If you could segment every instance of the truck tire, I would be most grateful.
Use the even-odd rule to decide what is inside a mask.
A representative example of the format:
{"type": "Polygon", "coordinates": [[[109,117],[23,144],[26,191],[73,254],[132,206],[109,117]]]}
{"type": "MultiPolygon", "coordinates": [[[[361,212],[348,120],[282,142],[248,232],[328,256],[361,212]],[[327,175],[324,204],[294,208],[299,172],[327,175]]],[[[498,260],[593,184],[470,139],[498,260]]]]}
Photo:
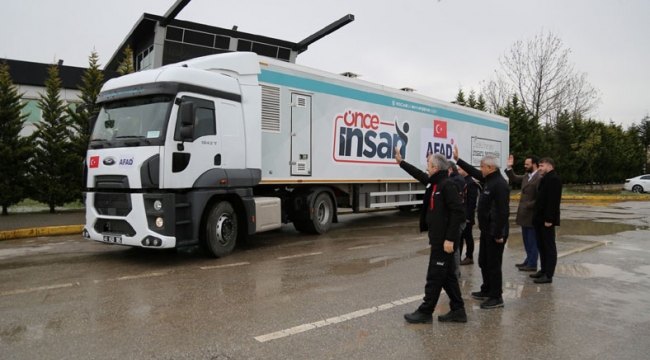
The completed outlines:
{"type": "Polygon", "coordinates": [[[203,250],[207,255],[218,258],[230,254],[235,247],[238,234],[238,221],[237,216],[232,205],[228,201],[223,201],[215,204],[210,211],[208,215],[205,227],[204,237],[199,242],[203,250]]]}
{"type": "Polygon", "coordinates": [[[299,232],[311,234],[322,234],[326,232],[330,229],[334,215],[334,210],[332,201],[330,197],[327,193],[323,192],[317,196],[313,206],[314,213],[311,220],[300,220],[294,221],[294,226],[299,232]]]}
{"type": "Polygon", "coordinates": [[[313,218],[311,223],[313,227],[315,234],[321,234],[325,233],[330,229],[334,216],[334,211],[333,203],[330,197],[327,193],[323,192],[317,196],[313,207],[314,211],[313,218]]]}

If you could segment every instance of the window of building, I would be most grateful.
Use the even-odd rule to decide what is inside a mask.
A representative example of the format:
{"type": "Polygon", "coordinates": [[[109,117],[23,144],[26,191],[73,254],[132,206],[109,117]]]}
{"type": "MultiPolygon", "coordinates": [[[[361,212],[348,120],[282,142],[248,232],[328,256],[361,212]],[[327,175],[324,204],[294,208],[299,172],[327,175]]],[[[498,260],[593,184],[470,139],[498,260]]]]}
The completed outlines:
{"type": "Polygon", "coordinates": [[[38,101],[30,99],[23,99],[22,102],[26,104],[22,111],[22,114],[28,114],[28,117],[26,119],[27,122],[35,123],[41,121],[41,110],[38,106],[38,101]]]}
{"type": "Polygon", "coordinates": [[[152,45],[140,53],[136,57],[136,71],[144,70],[153,67],[154,50],[154,46],[152,45]]]}

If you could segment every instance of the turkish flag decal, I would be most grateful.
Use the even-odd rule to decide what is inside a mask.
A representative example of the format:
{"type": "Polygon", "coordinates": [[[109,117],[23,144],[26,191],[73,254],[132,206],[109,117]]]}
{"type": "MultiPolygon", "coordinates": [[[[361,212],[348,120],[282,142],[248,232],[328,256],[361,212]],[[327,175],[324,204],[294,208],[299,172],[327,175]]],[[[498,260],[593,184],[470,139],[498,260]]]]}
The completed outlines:
{"type": "Polygon", "coordinates": [[[89,168],[98,168],[99,166],[99,161],[100,157],[98,156],[92,156],[90,157],[89,168]]]}
{"type": "Polygon", "coordinates": [[[445,121],[438,120],[434,120],[434,137],[441,138],[447,138],[447,122],[445,121]]]}

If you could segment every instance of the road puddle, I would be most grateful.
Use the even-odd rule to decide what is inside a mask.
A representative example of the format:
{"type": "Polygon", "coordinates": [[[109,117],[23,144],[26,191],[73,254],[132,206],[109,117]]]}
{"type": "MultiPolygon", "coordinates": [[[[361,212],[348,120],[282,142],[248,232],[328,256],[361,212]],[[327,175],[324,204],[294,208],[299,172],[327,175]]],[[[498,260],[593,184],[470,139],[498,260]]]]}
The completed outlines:
{"type": "Polygon", "coordinates": [[[613,266],[604,264],[581,263],[579,264],[574,264],[558,265],[556,268],[556,274],[560,274],[580,278],[607,278],[630,283],[637,283],[642,280],[638,275],[632,272],[629,272],[613,266]]]}
{"type": "Polygon", "coordinates": [[[580,235],[589,236],[610,235],[627,231],[644,230],[648,227],[640,227],[633,225],[617,223],[585,220],[561,220],[561,226],[556,227],[556,236],[563,236],[580,235]]]}
{"type": "Polygon", "coordinates": [[[330,273],[337,275],[355,275],[367,272],[371,270],[384,267],[389,265],[394,262],[398,259],[397,257],[381,256],[381,257],[366,259],[360,259],[352,261],[347,263],[334,265],[331,269],[330,273]]]}

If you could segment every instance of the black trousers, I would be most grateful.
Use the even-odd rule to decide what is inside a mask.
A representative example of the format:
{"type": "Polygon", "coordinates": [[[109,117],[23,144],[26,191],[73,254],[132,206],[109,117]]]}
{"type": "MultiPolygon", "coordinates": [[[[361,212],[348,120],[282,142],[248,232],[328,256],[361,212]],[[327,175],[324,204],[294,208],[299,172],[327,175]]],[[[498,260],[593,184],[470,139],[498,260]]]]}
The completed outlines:
{"type": "Polygon", "coordinates": [[[537,245],[539,251],[541,266],[540,271],[550,278],[553,277],[557,263],[557,259],[556,234],[554,225],[549,227],[543,225],[534,227],[536,231],[537,245]]]}
{"type": "Polygon", "coordinates": [[[475,247],[474,240],[472,232],[473,225],[469,223],[466,223],[466,226],[461,235],[460,245],[459,250],[462,258],[463,245],[465,244],[467,245],[466,256],[468,258],[473,259],[474,247],[475,247]]]}
{"type": "Polygon", "coordinates": [[[423,302],[418,309],[419,312],[426,314],[432,314],[438,302],[442,289],[444,289],[450,300],[450,309],[453,311],[464,307],[464,303],[462,297],[456,272],[456,266],[452,256],[449,256],[449,260],[445,261],[443,265],[439,265],[439,260],[435,260],[432,253],[430,256],[426,279],[425,294],[423,302]]]}
{"type": "Polygon", "coordinates": [[[495,241],[495,237],[488,234],[482,231],[480,235],[480,240],[479,257],[478,261],[482,276],[483,283],[480,291],[487,294],[491,298],[501,298],[502,292],[502,261],[504,249],[507,238],[505,238],[503,243],[500,244],[495,241]]]}

